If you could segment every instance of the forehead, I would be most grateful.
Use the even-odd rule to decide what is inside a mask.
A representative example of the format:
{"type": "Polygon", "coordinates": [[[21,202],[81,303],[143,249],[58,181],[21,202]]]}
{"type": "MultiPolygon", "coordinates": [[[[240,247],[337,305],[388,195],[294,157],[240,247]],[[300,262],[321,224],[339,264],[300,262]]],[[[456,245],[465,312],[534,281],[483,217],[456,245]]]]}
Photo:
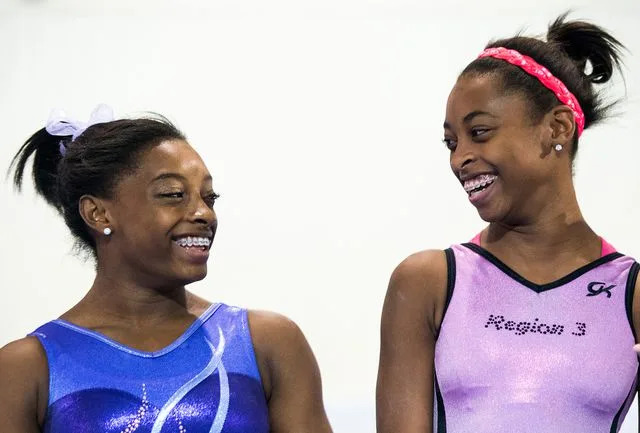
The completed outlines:
{"type": "Polygon", "coordinates": [[[458,122],[470,112],[479,111],[489,112],[495,116],[501,116],[523,115],[525,107],[525,102],[521,95],[517,93],[505,93],[502,88],[498,78],[492,74],[473,74],[461,76],[454,86],[448,98],[446,110],[446,118],[449,123],[458,122]]]}
{"type": "Polygon", "coordinates": [[[138,173],[141,178],[154,178],[161,173],[176,173],[188,178],[192,176],[199,177],[208,177],[209,173],[203,161],[200,156],[186,141],[177,139],[163,141],[157,145],[152,147],[140,156],[138,173]]]}

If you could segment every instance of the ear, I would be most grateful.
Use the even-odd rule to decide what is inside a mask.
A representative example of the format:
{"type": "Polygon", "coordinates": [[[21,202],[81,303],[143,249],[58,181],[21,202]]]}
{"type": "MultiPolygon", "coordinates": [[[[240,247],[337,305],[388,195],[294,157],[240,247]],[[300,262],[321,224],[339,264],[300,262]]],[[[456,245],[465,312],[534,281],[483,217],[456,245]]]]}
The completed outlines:
{"type": "Polygon", "coordinates": [[[569,149],[573,143],[573,139],[576,129],[575,119],[572,111],[567,105],[559,105],[551,110],[550,114],[551,140],[552,141],[551,146],[554,146],[558,144],[562,145],[564,149],[569,149]]]}
{"type": "Polygon", "coordinates": [[[114,222],[108,209],[108,201],[89,195],[83,195],[79,201],[79,212],[85,223],[93,230],[102,235],[105,228],[110,227],[112,230],[114,222]]]}

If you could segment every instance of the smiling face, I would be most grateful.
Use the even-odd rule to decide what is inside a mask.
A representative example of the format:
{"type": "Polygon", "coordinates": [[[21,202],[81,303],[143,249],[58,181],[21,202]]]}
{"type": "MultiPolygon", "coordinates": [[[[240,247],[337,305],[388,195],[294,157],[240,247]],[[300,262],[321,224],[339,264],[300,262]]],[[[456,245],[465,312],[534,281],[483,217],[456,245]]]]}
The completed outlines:
{"type": "Polygon", "coordinates": [[[553,196],[557,189],[558,174],[556,164],[549,162],[550,129],[545,126],[545,120],[533,122],[526,99],[521,93],[504,94],[495,75],[462,75],[451,92],[447,104],[444,128],[444,141],[451,153],[450,164],[453,172],[460,181],[470,200],[484,220],[490,222],[502,221],[512,224],[524,223],[553,196]]]}
{"type": "Polygon", "coordinates": [[[117,256],[122,272],[128,272],[136,281],[155,286],[171,286],[187,284],[205,278],[207,271],[207,259],[217,226],[217,221],[213,206],[217,196],[213,190],[211,177],[202,159],[185,140],[166,140],[144,152],[139,158],[138,167],[132,174],[123,178],[116,186],[113,200],[109,201],[108,212],[114,231],[105,247],[110,249],[109,254],[117,256]]]}

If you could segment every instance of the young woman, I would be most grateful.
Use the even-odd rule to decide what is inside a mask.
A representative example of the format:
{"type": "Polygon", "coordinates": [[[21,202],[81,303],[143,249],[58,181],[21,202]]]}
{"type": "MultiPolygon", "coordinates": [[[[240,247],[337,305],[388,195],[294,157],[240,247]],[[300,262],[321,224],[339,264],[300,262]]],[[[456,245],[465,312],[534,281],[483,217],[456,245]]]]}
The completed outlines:
{"type": "Polygon", "coordinates": [[[622,255],[590,228],[580,212],[572,179],[572,166],[581,133],[608,114],[596,86],[608,81],[619,64],[621,44],[603,29],[585,22],[567,21],[563,15],[550,26],[546,41],[519,36],[490,43],[482,53],[463,70],[448,98],[443,139],[450,152],[450,167],[482,219],[490,224],[469,243],[442,250],[424,251],[410,256],[394,270],[384,305],[377,396],[378,432],[460,432],[578,433],[618,431],[635,393],[638,362],[633,346],[640,319],[640,298],[636,293],[638,265],[632,258],[622,255]]]}
{"type": "Polygon", "coordinates": [[[58,319],[45,324],[28,336],[0,349],[0,432],[123,432],[127,433],[292,432],[331,432],[322,403],[320,375],[311,350],[299,328],[288,319],[272,313],[247,310],[209,302],[186,291],[185,286],[206,276],[208,256],[217,226],[214,204],[217,198],[207,166],[181,133],[165,119],[112,119],[108,109],[99,106],[88,126],[61,118],[52,118],[45,129],[38,130],[22,147],[13,160],[15,186],[21,187],[26,163],[34,154],[33,175],[37,192],[60,213],[80,246],[96,258],[96,279],[84,298],[58,319]]]}

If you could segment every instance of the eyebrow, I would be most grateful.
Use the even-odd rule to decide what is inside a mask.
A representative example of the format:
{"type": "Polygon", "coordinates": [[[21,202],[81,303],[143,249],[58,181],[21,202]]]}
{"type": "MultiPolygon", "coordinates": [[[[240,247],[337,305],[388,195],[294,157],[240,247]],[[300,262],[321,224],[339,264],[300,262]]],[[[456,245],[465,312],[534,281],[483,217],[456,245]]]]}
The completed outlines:
{"type": "MultiPolygon", "coordinates": [[[[468,123],[474,119],[476,117],[480,115],[487,115],[493,118],[497,118],[494,115],[488,112],[479,110],[475,110],[467,114],[463,119],[463,123],[468,123]]],[[[451,129],[451,127],[449,123],[445,121],[443,125],[444,129],[451,129]]]]}
{"type": "MultiPolygon", "coordinates": [[[[153,182],[166,179],[173,179],[186,180],[186,179],[183,175],[176,173],[169,172],[167,173],[163,173],[155,177],[152,181],[153,182]]],[[[212,177],[209,173],[206,177],[205,175],[204,181],[212,181],[212,177]]]]}

